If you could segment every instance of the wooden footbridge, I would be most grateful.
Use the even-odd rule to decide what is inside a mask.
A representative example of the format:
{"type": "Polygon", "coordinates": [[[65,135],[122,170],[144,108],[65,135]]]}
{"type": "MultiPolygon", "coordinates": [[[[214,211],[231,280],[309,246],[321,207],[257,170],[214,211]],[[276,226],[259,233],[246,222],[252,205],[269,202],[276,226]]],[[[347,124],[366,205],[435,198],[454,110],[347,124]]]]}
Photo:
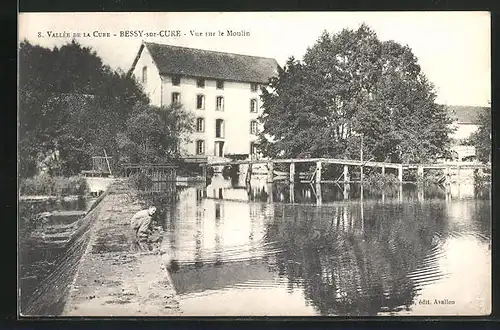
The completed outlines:
{"type": "Polygon", "coordinates": [[[421,164],[403,164],[383,162],[367,161],[327,158],[304,158],[302,159],[242,160],[234,161],[218,161],[208,162],[200,166],[205,167],[238,165],[248,165],[247,176],[248,181],[252,174],[252,169],[254,165],[267,165],[267,182],[273,182],[275,177],[274,164],[289,164],[288,178],[289,182],[295,182],[297,178],[295,168],[296,164],[315,164],[315,168],[309,180],[307,181],[316,183],[339,182],[358,182],[363,180],[363,167],[380,168],[381,174],[385,174],[386,169],[392,169],[396,171],[399,181],[403,183],[403,171],[409,169],[416,169],[418,177],[423,178],[425,170],[432,169],[443,169],[445,173],[444,181],[448,182],[453,169],[459,174],[461,169],[467,169],[480,170],[491,169],[491,164],[461,163],[443,163],[421,164]],[[322,170],[324,164],[335,164],[343,167],[343,172],[337,180],[322,180],[322,170]],[[349,169],[354,167],[360,169],[360,180],[356,181],[351,181],[349,173],[349,169]]]}

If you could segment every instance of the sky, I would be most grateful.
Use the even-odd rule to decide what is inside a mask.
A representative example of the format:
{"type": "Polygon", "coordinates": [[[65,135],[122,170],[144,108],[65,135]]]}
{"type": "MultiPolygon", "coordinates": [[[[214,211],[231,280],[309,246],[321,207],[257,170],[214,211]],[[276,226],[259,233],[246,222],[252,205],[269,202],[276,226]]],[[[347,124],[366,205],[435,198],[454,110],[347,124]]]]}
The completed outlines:
{"type": "Polygon", "coordinates": [[[147,41],[196,48],[275,58],[282,67],[290,56],[301,59],[308,47],[312,46],[324,30],[334,34],[345,28],[356,29],[364,22],[371,27],[382,41],[391,40],[410,47],[418,59],[424,73],[435,84],[439,103],[451,105],[467,105],[488,106],[491,96],[490,12],[433,12],[247,12],[159,13],[21,13],[19,17],[19,41],[26,39],[32,43],[48,47],[60,46],[70,41],[75,33],[82,33],[81,37],[74,38],[82,45],[91,46],[108,66],[126,71],[130,68],[142,41],[147,41]],[[180,37],[144,36],[145,32],[156,33],[167,30],[180,31],[180,37]],[[245,36],[227,36],[227,30],[246,31],[245,36]],[[122,31],[142,31],[143,35],[119,36],[122,31]],[[109,33],[109,37],[92,37],[95,31],[109,33]],[[56,37],[49,37],[48,31],[61,34],[56,37]],[[201,32],[202,36],[192,36],[191,31],[201,32]],[[214,32],[215,36],[205,35],[206,32],[214,32]],[[225,32],[223,36],[219,36],[219,31],[225,32]],[[82,36],[86,32],[91,36],[82,36]]]}

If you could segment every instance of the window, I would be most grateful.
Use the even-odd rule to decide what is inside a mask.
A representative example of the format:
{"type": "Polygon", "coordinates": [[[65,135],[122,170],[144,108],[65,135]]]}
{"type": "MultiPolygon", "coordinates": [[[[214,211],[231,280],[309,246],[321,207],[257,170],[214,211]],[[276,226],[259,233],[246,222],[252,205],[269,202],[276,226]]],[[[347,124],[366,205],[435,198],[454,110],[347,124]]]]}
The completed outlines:
{"type": "Polygon", "coordinates": [[[257,113],[258,112],[257,107],[257,100],[255,99],[251,99],[250,102],[250,112],[255,113],[257,113]]]}
{"type": "Polygon", "coordinates": [[[223,111],[224,109],[224,100],[222,96],[217,96],[216,99],[216,110],[223,111]]]}
{"type": "Polygon", "coordinates": [[[216,83],[216,88],[219,89],[224,89],[224,81],[222,80],[217,80],[216,83]]]}
{"type": "Polygon", "coordinates": [[[258,134],[258,125],[257,121],[251,121],[250,126],[250,133],[255,135],[258,134]]]}
{"type": "Polygon", "coordinates": [[[215,130],[216,130],[215,134],[216,138],[223,138],[224,136],[224,121],[221,119],[216,119],[216,125],[215,130]]]}
{"type": "Polygon", "coordinates": [[[180,103],[180,93],[178,92],[173,92],[172,95],[172,104],[176,104],[180,103]]]}
{"type": "Polygon", "coordinates": [[[203,190],[200,188],[199,188],[196,190],[197,194],[196,200],[199,201],[201,201],[203,198],[203,190]]]}
{"type": "Polygon", "coordinates": [[[214,146],[214,156],[220,157],[224,157],[224,141],[215,141],[214,146]]]}
{"type": "Polygon", "coordinates": [[[147,81],[147,66],[144,66],[142,69],[142,83],[146,83],[147,81]]]}
{"type": "Polygon", "coordinates": [[[250,145],[250,153],[251,155],[255,155],[256,153],[256,146],[255,142],[251,142],[250,145]]]}
{"type": "Polygon", "coordinates": [[[177,86],[181,85],[180,84],[180,82],[181,78],[180,75],[175,75],[173,76],[172,77],[172,85],[177,86]]]}
{"type": "Polygon", "coordinates": [[[251,90],[251,92],[257,92],[258,90],[258,84],[256,83],[252,83],[250,84],[251,90]]]}
{"type": "Polygon", "coordinates": [[[197,109],[204,109],[205,105],[205,100],[204,95],[200,94],[198,95],[197,96],[197,100],[196,104],[197,109]]]}
{"type": "Polygon", "coordinates": [[[205,86],[205,79],[203,78],[198,78],[197,81],[197,87],[200,88],[204,88],[205,86]]]}
{"type": "Polygon", "coordinates": [[[204,122],[204,118],[197,118],[196,125],[196,131],[199,132],[204,132],[204,128],[205,126],[204,122]]]}
{"type": "Polygon", "coordinates": [[[203,140],[197,140],[196,143],[196,152],[199,156],[200,155],[205,153],[205,145],[203,140]]]}

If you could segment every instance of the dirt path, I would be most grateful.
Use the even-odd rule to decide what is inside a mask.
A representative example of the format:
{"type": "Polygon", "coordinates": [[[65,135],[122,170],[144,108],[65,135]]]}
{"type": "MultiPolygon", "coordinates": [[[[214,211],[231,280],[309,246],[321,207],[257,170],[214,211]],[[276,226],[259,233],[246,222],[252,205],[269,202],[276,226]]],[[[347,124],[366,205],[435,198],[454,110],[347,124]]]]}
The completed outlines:
{"type": "Polygon", "coordinates": [[[62,316],[155,316],[180,315],[179,305],[173,288],[170,283],[164,264],[166,254],[146,252],[133,252],[131,248],[135,236],[129,225],[130,218],[140,209],[139,199],[132,195],[122,182],[117,182],[111,187],[109,192],[100,204],[98,217],[92,231],[89,245],[81,261],[70,291],[70,295],[65,306],[62,316]]]}

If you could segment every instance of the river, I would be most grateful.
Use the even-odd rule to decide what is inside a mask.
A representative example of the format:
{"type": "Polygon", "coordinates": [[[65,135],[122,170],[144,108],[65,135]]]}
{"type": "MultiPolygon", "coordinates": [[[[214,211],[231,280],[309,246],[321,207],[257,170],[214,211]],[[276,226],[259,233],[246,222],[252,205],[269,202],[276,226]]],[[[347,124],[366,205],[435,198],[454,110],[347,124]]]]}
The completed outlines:
{"type": "MultiPolygon", "coordinates": [[[[19,271],[19,286],[20,310],[23,315],[30,309],[45,308],[45,306],[33,306],[40,303],[36,300],[37,296],[42,295],[45,290],[54,291],[71,283],[71,278],[63,278],[65,280],[47,281],[49,277],[54,275],[55,269],[67,261],[69,245],[75,240],[74,235],[79,226],[78,222],[96,199],[80,197],[66,201],[62,200],[46,199],[31,201],[19,201],[19,229],[18,233],[19,243],[18,257],[19,271]],[[36,220],[38,214],[43,212],[52,212],[51,216],[45,221],[36,220]]],[[[74,257],[69,263],[78,264],[78,258],[74,257]]],[[[51,316],[55,314],[54,309],[49,308],[51,316]]],[[[61,304],[55,310],[62,309],[61,304]]]]}
{"type": "Polygon", "coordinates": [[[161,222],[165,230],[163,249],[171,252],[169,272],[179,298],[183,315],[250,316],[276,315],[283,316],[457,315],[483,315],[490,313],[491,297],[491,198],[489,187],[480,189],[471,185],[443,187],[433,186],[421,189],[409,184],[382,191],[351,185],[346,189],[341,185],[267,184],[264,177],[252,179],[250,186],[245,185],[243,176],[232,181],[215,175],[208,186],[178,187],[175,202],[158,206],[163,209],[161,222]]]}

